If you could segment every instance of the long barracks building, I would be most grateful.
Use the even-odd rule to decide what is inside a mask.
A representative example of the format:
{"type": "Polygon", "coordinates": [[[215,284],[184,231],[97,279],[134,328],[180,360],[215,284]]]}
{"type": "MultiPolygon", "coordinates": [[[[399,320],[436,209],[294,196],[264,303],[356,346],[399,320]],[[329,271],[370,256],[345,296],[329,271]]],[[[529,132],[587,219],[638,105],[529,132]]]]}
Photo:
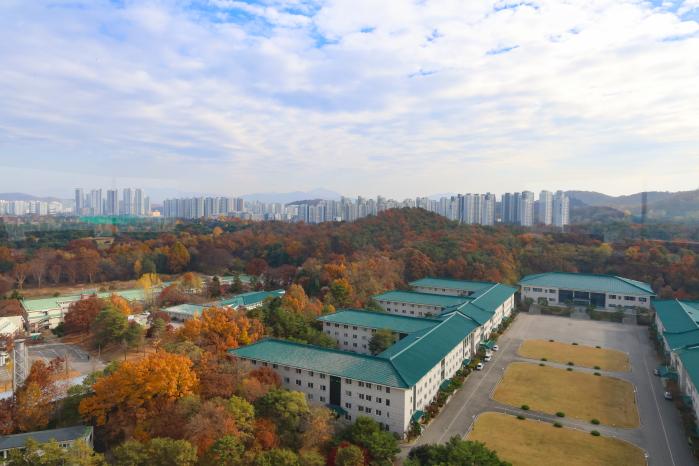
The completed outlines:
{"type": "MultiPolygon", "coordinates": [[[[515,288],[491,283],[462,282],[462,287],[472,286],[478,289],[469,296],[460,296],[457,301],[446,303],[428,317],[403,315],[395,312],[383,313],[351,309],[320,317],[324,333],[335,339],[340,349],[331,349],[274,339],[263,339],[251,345],[230,350],[230,354],[255,366],[270,367],[280,375],[284,388],[304,392],[311,403],[327,405],[351,421],[362,415],[373,417],[385,430],[394,432],[402,436],[408,431],[412,420],[418,419],[436,396],[441,385],[455,374],[477,351],[480,343],[513,311],[515,288]],[[376,355],[371,355],[368,347],[371,335],[380,329],[392,330],[398,342],[376,355]]],[[[443,288],[454,287],[454,280],[444,280],[443,288]]],[[[430,295],[444,299],[448,295],[430,295]]],[[[429,279],[436,283],[440,279],[429,279]]]]}

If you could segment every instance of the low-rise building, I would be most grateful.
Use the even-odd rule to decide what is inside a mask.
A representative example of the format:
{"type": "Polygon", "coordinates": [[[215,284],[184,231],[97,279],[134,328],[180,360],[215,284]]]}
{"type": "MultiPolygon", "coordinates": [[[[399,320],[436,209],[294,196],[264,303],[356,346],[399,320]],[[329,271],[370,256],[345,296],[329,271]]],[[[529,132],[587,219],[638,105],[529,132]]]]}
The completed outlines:
{"type": "Polygon", "coordinates": [[[650,284],[618,276],[581,273],[552,272],[526,276],[520,282],[522,299],[530,299],[535,303],[553,306],[564,307],[569,305],[582,306],[592,306],[600,310],[614,310],[634,308],[640,308],[651,309],[651,299],[655,296],[650,284]]]}
{"type": "Polygon", "coordinates": [[[25,448],[28,440],[30,438],[41,444],[48,443],[55,440],[61,447],[68,448],[74,443],[79,440],[84,440],[91,449],[93,445],[93,430],[92,426],[76,426],[17,434],[12,435],[0,436],[0,463],[4,464],[4,460],[8,458],[9,454],[12,450],[25,448]]]}
{"type": "Polygon", "coordinates": [[[285,291],[280,289],[272,291],[259,291],[244,293],[228,298],[204,304],[182,304],[164,308],[161,311],[169,315],[172,320],[179,321],[185,321],[201,314],[204,309],[212,307],[224,307],[236,309],[242,307],[249,309],[253,309],[260,306],[269,298],[274,298],[283,296],[285,291]]]}
{"type": "Polygon", "coordinates": [[[676,377],[680,390],[689,399],[697,417],[699,417],[699,301],[660,300],[653,303],[656,311],[655,326],[659,339],[665,350],[665,356],[669,360],[671,371],[662,371],[661,376],[676,377]]]}
{"type": "Polygon", "coordinates": [[[413,291],[424,293],[455,296],[470,296],[479,291],[496,284],[492,282],[468,281],[462,280],[427,277],[409,283],[413,291]]]}
{"type": "Polygon", "coordinates": [[[25,330],[24,327],[24,318],[21,316],[6,316],[4,317],[0,317],[0,337],[14,337],[23,334],[25,330]]]}
{"type": "MultiPolygon", "coordinates": [[[[385,429],[403,436],[409,429],[411,424],[436,397],[440,387],[474,356],[483,340],[514,308],[515,288],[492,283],[468,298],[445,295],[430,295],[435,299],[442,299],[437,303],[432,301],[434,317],[421,316],[416,317],[351,309],[320,317],[324,333],[335,339],[340,349],[331,349],[274,339],[263,339],[251,345],[230,350],[230,354],[255,366],[269,367],[278,373],[285,388],[304,392],[310,402],[327,405],[350,421],[361,415],[372,417],[385,429]],[[397,341],[384,351],[376,355],[370,355],[369,346],[371,335],[381,328],[393,330],[397,341]]],[[[423,296],[421,306],[429,302],[423,296]]]]}
{"type": "Polygon", "coordinates": [[[390,291],[373,296],[373,299],[381,308],[390,313],[416,317],[427,317],[439,314],[445,309],[453,306],[462,304],[466,301],[466,297],[444,295],[411,291],[390,291]]]}

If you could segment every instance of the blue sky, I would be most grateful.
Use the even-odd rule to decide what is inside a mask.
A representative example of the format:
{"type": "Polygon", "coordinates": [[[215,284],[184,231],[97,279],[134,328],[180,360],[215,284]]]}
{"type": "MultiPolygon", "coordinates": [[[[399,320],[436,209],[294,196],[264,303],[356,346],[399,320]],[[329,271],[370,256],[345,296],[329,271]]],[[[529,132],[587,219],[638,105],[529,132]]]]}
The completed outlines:
{"type": "Polygon", "coordinates": [[[699,188],[699,0],[664,2],[606,0],[496,1],[431,0],[411,1],[340,0],[328,1],[279,0],[119,1],[42,1],[6,0],[0,3],[0,190],[70,196],[72,186],[139,186],[159,192],[240,194],[252,192],[305,190],[321,186],[348,195],[386,195],[400,198],[444,192],[500,192],[529,189],[590,189],[619,195],[647,189],[676,190],[699,188]]]}

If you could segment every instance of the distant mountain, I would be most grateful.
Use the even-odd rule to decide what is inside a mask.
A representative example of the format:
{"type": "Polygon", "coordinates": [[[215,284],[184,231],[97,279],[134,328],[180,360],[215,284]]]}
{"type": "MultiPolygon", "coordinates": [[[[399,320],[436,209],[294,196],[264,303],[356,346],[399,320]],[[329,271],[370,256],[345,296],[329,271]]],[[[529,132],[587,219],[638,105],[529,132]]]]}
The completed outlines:
{"type": "Polygon", "coordinates": [[[276,202],[286,204],[298,201],[313,199],[338,200],[343,196],[336,192],[322,188],[318,188],[310,191],[300,191],[281,193],[274,193],[270,192],[264,193],[258,193],[248,194],[239,196],[248,201],[256,201],[268,203],[276,202]]]}
{"type": "MultiPolygon", "coordinates": [[[[587,218],[592,221],[598,220],[602,218],[617,218],[626,215],[640,216],[642,209],[642,193],[614,197],[600,193],[585,191],[568,191],[568,195],[571,200],[571,220],[583,221],[587,218]],[[590,208],[603,208],[601,210],[590,208]]],[[[647,218],[653,220],[678,221],[699,220],[699,190],[689,191],[671,192],[649,191],[647,195],[647,218]]]]}
{"type": "Polygon", "coordinates": [[[60,202],[67,201],[67,199],[62,199],[54,197],[41,197],[23,193],[0,193],[0,200],[15,201],[39,201],[52,202],[56,201],[60,202]]]}

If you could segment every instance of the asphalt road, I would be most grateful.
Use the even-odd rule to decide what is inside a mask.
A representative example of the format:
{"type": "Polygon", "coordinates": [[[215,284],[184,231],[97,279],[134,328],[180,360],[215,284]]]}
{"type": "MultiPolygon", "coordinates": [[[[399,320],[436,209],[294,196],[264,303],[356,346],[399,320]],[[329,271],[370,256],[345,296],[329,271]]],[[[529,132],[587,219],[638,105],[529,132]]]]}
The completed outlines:
{"type": "Polygon", "coordinates": [[[662,381],[651,372],[660,362],[650,342],[647,327],[538,315],[534,316],[524,313],[519,315],[514,323],[498,341],[500,349],[483,371],[470,374],[462,388],[457,392],[447,406],[414,443],[402,447],[401,457],[405,457],[412,447],[428,443],[443,443],[453,436],[463,437],[468,433],[476,417],[482,412],[491,411],[519,414],[532,418],[560,422],[566,426],[588,431],[596,429],[606,436],[615,437],[628,441],[646,450],[649,466],[685,466],[697,464],[691,454],[678,412],[672,403],[664,400],[662,381]],[[514,361],[524,361],[515,353],[524,339],[549,339],[617,349],[628,353],[632,368],[631,372],[607,373],[634,383],[641,422],[641,426],[635,429],[617,428],[599,425],[595,426],[585,422],[517,409],[494,401],[491,396],[507,365],[514,361]]]}

